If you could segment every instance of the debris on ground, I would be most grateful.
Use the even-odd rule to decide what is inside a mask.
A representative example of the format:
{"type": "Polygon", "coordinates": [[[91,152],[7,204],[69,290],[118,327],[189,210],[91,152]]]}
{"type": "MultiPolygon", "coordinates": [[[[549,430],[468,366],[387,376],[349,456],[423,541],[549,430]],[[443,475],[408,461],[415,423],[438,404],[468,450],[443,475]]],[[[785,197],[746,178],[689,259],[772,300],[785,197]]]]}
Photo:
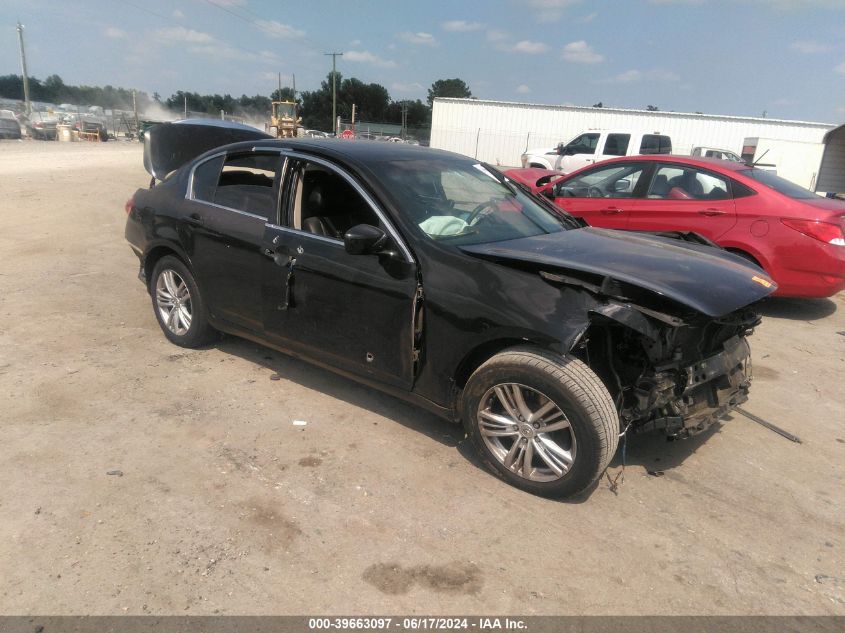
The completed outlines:
{"type": "Polygon", "coordinates": [[[124,473],[120,470],[110,470],[105,474],[115,476],[122,477],[124,473]]]}

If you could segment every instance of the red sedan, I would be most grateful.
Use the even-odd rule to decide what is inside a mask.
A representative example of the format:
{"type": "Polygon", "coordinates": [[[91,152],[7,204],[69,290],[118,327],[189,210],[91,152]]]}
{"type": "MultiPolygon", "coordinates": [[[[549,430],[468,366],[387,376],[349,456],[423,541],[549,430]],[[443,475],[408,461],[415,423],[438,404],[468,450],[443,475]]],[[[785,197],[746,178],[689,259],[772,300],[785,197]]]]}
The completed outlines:
{"type": "Polygon", "coordinates": [[[768,171],[733,162],[666,155],[624,157],[608,160],[557,179],[553,171],[518,169],[507,171],[506,175],[553,199],[558,206],[598,227],[643,231],[691,231],[703,235],[724,248],[758,264],[778,283],[777,295],[799,297],[827,297],[845,289],[845,202],[823,198],[768,171]]]}

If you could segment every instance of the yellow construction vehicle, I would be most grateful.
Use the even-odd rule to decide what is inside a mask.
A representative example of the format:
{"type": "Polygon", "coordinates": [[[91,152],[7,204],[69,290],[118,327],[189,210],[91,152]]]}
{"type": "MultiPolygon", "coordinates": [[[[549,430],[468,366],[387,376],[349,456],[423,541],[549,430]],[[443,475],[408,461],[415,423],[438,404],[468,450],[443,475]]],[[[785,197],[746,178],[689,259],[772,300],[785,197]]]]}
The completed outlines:
{"type": "Polygon", "coordinates": [[[295,102],[287,101],[273,101],[271,115],[270,123],[266,125],[266,131],[277,138],[294,138],[298,135],[298,131],[301,127],[301,117],[297,117],[297,110],[295,102]]]}

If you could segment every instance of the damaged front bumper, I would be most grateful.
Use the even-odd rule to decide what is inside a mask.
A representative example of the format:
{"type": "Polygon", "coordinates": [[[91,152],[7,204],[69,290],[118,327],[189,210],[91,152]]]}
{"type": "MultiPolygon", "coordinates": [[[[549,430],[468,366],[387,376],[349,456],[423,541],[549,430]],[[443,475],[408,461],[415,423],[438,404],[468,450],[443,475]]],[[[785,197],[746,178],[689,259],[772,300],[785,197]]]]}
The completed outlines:
{"type": "Polygon", "coordinates": [[[635,410],[644,413],[648,411],[650,415],[645,421],[635,425],[635,431],[642,432],[662,430],[671,437],[687,437],[702,432],[733,409],[747,400],[751,379],[750,347],[744,337],[734,336],[724,343],[723,351],[680,369],[680,378],[685,380],[685,385],[679,387],[678,370],[674,369],[662,371],[658,368],[645,384],[638,384],[634,391],[637,401],[635,410]]]}

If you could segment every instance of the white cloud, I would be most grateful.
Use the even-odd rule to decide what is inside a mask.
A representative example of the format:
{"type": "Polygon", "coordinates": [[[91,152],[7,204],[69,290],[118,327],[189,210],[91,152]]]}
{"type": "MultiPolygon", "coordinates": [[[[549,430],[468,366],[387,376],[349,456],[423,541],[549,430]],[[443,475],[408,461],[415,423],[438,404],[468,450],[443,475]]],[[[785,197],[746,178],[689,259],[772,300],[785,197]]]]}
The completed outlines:
{"type": "Polygon", "coordinates": [[[188,50],[192,54],[216,60],[225,59],[241,61],[260,61],[262,56],[219,42],[209,45],[200,45],[189,47],[188,50]]]}
{"type": "Polygon", "coordinates": [[[496,29],[491,29],[486,32],[486,36],[487,40],[493,43],[501,43],[506,41],[510,38],[509,34],[505,31],[496,29]]]}
{"type": "Polygon", "coordinates": [[[508,49],[515,52],[530,54],[539,54],[547,51],[549,47],[545,43],[526,40],[521,40],[508,49]]]}
{"type": "Polygon", "coordinates": [[[838,65],[834,70],[838,73],[845,74],[845,62],[842,62],[844,63],[838,65]]]}
{"type": "Polygon", "coordinates": [[[385,68],[393,68],[397,66],[396,62],[389,60],[385,60],[368,51],[349,51],[344,53],[344,59],[351,62],[366,63],[385,68]]]}
{"type": "Polygon", "coordinates": [[[520,84],[522,85],[517,86],[516,91],[517,93],[522,94],[527,94],[531,92],[531,91],[530,87],[525,84],[520,84]]]}
{"type": "Polygon", "coordinates": [[[119,39],[124,38],[128,35],[126,32],[119,28],[111,26],[104,28],[103,34],[108,38],[113,39],[119,39]]]}
{"type": "Polygon", "coordinates": [[[536,19],[542,22],[554,22],[559,20],[567,8],[581,3],[583,0],[526,0],[527,7],[533,12],[536,19]]]}
{"type": "Polygon", "coordinates": [[[418,92],[424,90],[424,86],[423,86],[417,82],[410,83],[395,83],[391,84],[391,90],[396,92],[407,93],[411,93],[418,92]]]}
{"type": "Polygon", "coordinates": [[[358,39],[357,39],[350,41],[350,46],[356,48],[361,46],[362,45],[362,41],[358,39]]]}
{"type": "Polygon", "coordinates": [[[812,40],[802,40],[798,41],[795,41],[790,44],[790,49],[803,54],[812,54],[826,52],[832,49],[830,45],[812,40]]]}
{"type": "Polygon", "coordinates": [[[411,33],[413,32],[405,32],[399,34],[397,37],[407,42],[418,45],[436,46],[437,42],[433,35],[423,32],[411,33]]]}
{"type": "Polygon", "coordinates": [[[304,32],[293,27],[279,22],[275,20],[257,20],[255,22],[258,26],[272,37],[283,39],[295,39],[304,36],[304,32]]]}
{"type": "Polygon", "coordinates": [[[172,16],[176,19],[182,19],[186,16],[185,15],[182,11],[178,9],[174,9],[172,13],[172,16]]]}
{"type": "Polygon", "coordinates": [[[604,58],[601,54],[597,53],[586,41],[581,40],[569,43],[564,46],[562,54],[564,60],[575,63],[592,64],[602,62],[604,58]]]}
{"type": "Polygon", "coordinates": [[[210,43],[215,40],[210,34],[179,26],[158,29],[155,34],[159,39],[170,42],[201,44],[210,43]]]}
{"type": "Polygon", "coordinates": [[[481,30],[484,26],[483,24],[476,22],[469,22],[462,20],[454,20],[441,23],[442,30],[453,32],[469,32],[481,30]]]}
{"type": "Polygon", "coordinates": [[[600,80],[601,83],[618,83],[622,84],[637,83],[644,81],[661,82],[676,82],[681,79],[676,73],[659,69],[655,69],[644,71],[633,69],[619,74],[608,79],[600,80]]]}

